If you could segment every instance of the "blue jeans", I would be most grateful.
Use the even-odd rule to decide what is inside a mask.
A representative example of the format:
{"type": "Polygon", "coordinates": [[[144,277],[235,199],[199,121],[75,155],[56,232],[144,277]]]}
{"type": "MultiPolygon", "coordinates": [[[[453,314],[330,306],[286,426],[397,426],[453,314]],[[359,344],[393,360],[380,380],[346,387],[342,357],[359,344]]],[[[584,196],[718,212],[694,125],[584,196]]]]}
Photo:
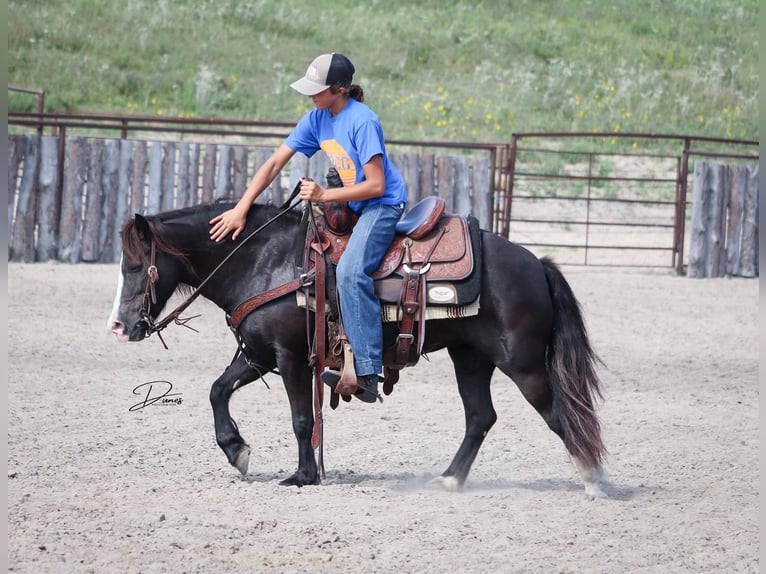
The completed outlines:
{"type": "Polygon", "coordinates": [[[383,334],[380,302],[374,292],[374,282],[371,276],[378,266],[394,238],[396,224],[404,211],[403,205],[371,205],[364,209],[354,227],[347,246],[338,263],[336,273],[343,327],[354,354],[354,366],[358,376],[377,374],[382,371],[383,334]]]}

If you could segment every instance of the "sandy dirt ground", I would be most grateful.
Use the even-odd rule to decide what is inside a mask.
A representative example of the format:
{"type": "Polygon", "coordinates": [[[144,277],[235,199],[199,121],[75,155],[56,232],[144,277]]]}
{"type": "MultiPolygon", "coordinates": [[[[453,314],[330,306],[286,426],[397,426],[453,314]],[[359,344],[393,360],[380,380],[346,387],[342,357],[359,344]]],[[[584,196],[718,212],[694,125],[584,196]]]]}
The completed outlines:
{"type": "Polygon", "coordinates": [[[496,374],[492,390],[499,419],[486,440],[463,492],[451,493],[429,488],[426,482],[446,469],[463,435],[463,413],[447,354],[437,353],[404,372],[395,392],[382,404],[342,403],[335,412],[326,407],[325,458],[327,474],[322,486],[299,488],[278,486],[298,465],[285,392],[274,375],[236,392],[231,412],[252,449],[250,473],[242,479],[215,444],[209,386],[230,360],[236,347],[220,310],[203,300],[190,309],[203,315],[193,323],[200,334],[173,325],[166,330],[167,351],[156,337],[140,343],[120,344],[105,329],[116,285],[117,265],[9,264],[8,513],[10,570],[29,573],[107,572],[414,572],[588,572],[592,573],[759,572],[758,360],[758,281],[742,279],[687,280],[669,270],[563,268],[582,304],[592,342],[606,364],[600,371],[607,396],[600,409],[611,480],[608,500],[588,500],[562,445],[506,377],[496,374]],[[177,401],[130,411],[140,398],[132,393],[139,384],[159,380],[172,382],[177,401]]]}

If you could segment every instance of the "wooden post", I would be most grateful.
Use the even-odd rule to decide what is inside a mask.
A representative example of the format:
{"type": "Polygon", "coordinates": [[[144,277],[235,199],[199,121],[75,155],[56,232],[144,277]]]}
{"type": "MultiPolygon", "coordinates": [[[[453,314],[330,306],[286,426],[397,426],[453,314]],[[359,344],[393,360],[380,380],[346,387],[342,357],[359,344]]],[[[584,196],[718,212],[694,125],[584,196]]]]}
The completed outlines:
{"type": "Polygon", "coordinates": [[[189,166],[189,206],[199,204],[200,200],[199,192],[200,186],[199,178],[200,172],[200,167],[199,163],[200,157],[200,145],[196,143],[191,144],[189,166]]]}
{"type": "Polygon", "coordinates": [[[694,170],[692,216],[687,277],[700,278],[706,276],[705,264],[708,252],[707,243],[708,236],[706,227],[707,223],[706,215],[709,209],[710,201],[708,190],[708,182],[709,172],[708,165],[704,162],[695,162],[694,170]]]}
{"type": "Polygon", "coordinates": [[[131,184],[131,192],[129,208],[129,215],[132,216],[137,213],[145,214],[146,178],[147,156],[146,141],[136,141],[135,146],[133,165],[133,174],[131,184]]]}
{"type": "Polygon", "coordinates": [[[477,218],[482,229],[492,230],[493,200],[492,187],[490,183],[490,173],[489,160],[485,158],[480,159],[475,159],[472,164],[472,213],[477,218]]]}
{"type": "Polygon", "coordinates": [[[455,166],[453,184],[453,212],[467,217],[472,212],[471,195],[471,176],[467,157],[463,156],[457,156],[453,158],[455,166]]]}
{"type": "Polygon", "coordinates": [[[751,193],[755,204],[755,211],[753,219],[754,224],[753,243],[754,247],[753,251],[754,269],[754,275],[759,277],[759,250],[760,240],[759,242],[760,204],[759,173],[759,164],[750,167],[750,177],[748,183],[748,189],[751,193]]]}
{"type": "Polygon", "coordinates": [[[121,229],[130,217],[130,209],[132,193],[132,178],[134,174],[134,146],[132,141],[128,140],[121,140],[120,151],[118,177],[118,190],[116,199],[115,224],[113,231],[113,249],[112,260],[117,263],[120,259],[122,250],[121,229]]]}
{"type": "Polygon", "coordinates": [[[740,266],[742,251],[742,238],[744,211],[744,200],[747,183],[747,168],[743,166],[729,166],[729,178],[730,186],[728,206],[728,213],[726,231],[726,275],[738,275],[740,271],[740,266]]]}
{"type": "Polygon", "coordinates": [[[709,261],[706,270],[706,277],[721,277],[725,271],[724,243],[725,239],[725,207],[727,199],[727,171],[725,166],[721,164],[714,164],[711,168],[711,199],[708,228],[709,261]]]}
{"type": "Polygon", "coordinates": [[[162,145],[162,169],[160,199],[160,211],[167,211],[172,210],[176,206],[175,199],[175,181],[176,177],[175,170],[175,142],[164,142],[162,145]]]}
{"type": "Polygon", "coordinates": [[[433,153],[425,153],[420,156],[420,174],[419,199],[438,193],[435,186],[435,158],[433,153]]]}
{"type": "Polygon", "coordinates": [[[446,201],[446,210],[449,212],[454,211],[454,202],[453,189],[455,178],[455,164],[452,157],[448,156],[441,156],[436,160],[437,178],[437,192],[440,197],[446,201]]]}
{"type": "Polygon", "coordinates": [[[82,244],[82,219],[81,215],[83,198],[85,194],[85,185],[87,178],[87,172],[89,149],[89,142],[83,137],[76,137],[68,139],[64,164],[64,177],[62,195],[57,258],[70,263],[80,263],[82,244]]]}
{"type": "Polygon", "coordinates": [[[236,146],[233,150],[233,182],[232,195],[234,199],[239,199],[245,191],[249,180],[248,161],[248,149],[244,146],[236,146]]]}
{"type": "MultiPolygon", "coordinates": [[[[282,176],[280,173],[256,200],[257,204],[273,204],[278,206],[282,204],[284,197],[281,181],[282,176]]],[[[254,160],[253,173],[269,158],[274,151],[274,148],[264,148],[260,147],[255,149],[254,160]]]]}
{"type": "Polygon", "coordinates": [[[740,274],[744,277],[755,277],[758,273],[758,239],[759,235],[758,226],[759,200],[759,166],[757,165],[749,169],[744,197],[744,209],[742,233],[742,246],[740,264],[740,274]]]}
{"type": "Polygon", "coordinates": [[[156,141],[151,143],[151,148],[149,170],[149,185],[146,210],[148,214],[155,214],[161,211],[162,185],[162,170],[163,166],[162,147],[162,142],[156,141]]]}
{"type": "Polygon", "coordinates": [[[42,136],[40,151],[41,162],[39,176],[37,206],[37,230],[36,261],[46,261],[56,258],[58,249],[58,239],[60,212],[59,193],[59,176],[58,137],[48,136],[42,136]]]}
{"type": "Polygon", "coordinates": [[[102,181],[101,224],[99,232],[99,254],[98,261],[102,263],[110,263],[115,262],[115,247],[114,242],[115,234],[117,206],[119,186],[120,149],[120,139],[108,139],[105,143],[104,168],[102,174],[102,181]]]}
{"type": "Polygon", "coordinates": [[[407,200],[410,208],[423,197],[421,190],[420,167],[419,156],[414,153],[403,153],[392,155],[391,160],[395,163],[401,174],[405,184],[407,192],[407,200]]]}
{"type": "Polygon", "coordinates": [[[104,148],[104,143],[102,139],[94,139],[90,146],[89,154],[85,214],[83,224],[81,259],[86,262],[97,262],[99,255],[99,238],[101,219],[102,185],[102,156],[104,148]]]}
{"type": "Polygon", "coordinates": [[[181,208],[192,205],[190,188],[191,184],[190,179],[190,144],[186,142],[181,142],[178,147],[178,178],[176,202],[176,207],[181,208]]]}
{"type": "Polygon", "coordinates": [[[12,235],[15,202],[17,194],[17,186],[19,167],[24,156],[24,152],[26,145],[26,135],[11,135],[8,139],[8,226],[7,230],[9,240],[12,235]]]}
{"type": "Polygon", "coordinates": [[[14,227],[10,247],[10,261],[34,262],[35,205],[39,167],[40,136],[36,134],[27,136],[25,143],[23,172],[19,189],[14,227]]]}
{"type": "Polygon", "coordinates": [[[228,198],[232,197],[232,181],[231,177],[232,169],[232,151],[230,145],[221,145],[219,148],[219,159],[218,170],[214,195],[214,199],[228,198]]]}
{"type": "Polygon", "coordinates": [[[203,173],[202,194],[201,199],[202,203],[208,203],[212,202],[214,194],[215,186],[216,160],[217,148],[215,144],[206,144],[205,149],[205,153],[203,161],[203,173]]]}

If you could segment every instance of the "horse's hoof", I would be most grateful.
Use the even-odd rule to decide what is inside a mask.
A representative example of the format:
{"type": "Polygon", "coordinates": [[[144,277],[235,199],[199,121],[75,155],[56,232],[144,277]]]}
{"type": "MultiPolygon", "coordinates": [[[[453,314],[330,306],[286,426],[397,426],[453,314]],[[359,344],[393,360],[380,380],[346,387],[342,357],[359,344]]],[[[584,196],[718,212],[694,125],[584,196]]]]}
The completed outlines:
{"type": "Polygon", "coordinates": [[[300,487],[308,485],[317,485],[320,483],[318,475],[312,479],[306,478],[302,478],[299,473],[297,473],[279,482],[280,485],[285,486],[295,486],[300,487]]]}
{"type": "Polygon", "coordinates": [[[608,476],[605,470],[600,465],[589,467],[582,463],[575,457],[573,461],[584,483],[586,496],[592,500],[596,498],[608,498],[608,495],[602,490],[602,486],[608,483],[608,476]]]}
{"type": "Polygon", "coordinates": [[[251,449],[245,445],[242,449],[237,456],[233,464],[237,468],[243,477],[247,474],[251,449]]]}
{"type": "Polygon", "coordinates": [[[600,484],[590,484],[586,486],[585,492],[587,497],[591,500],[593,500],[597,498],[602,499],[608,499],[609,497],[601,488],[600,484]]]}
{"type": "Polygon", "coordinates": [[[436,488],[444,490],[448,492],[456,492],[460,490],[460,485],[456,477],[452,476],[438,476],[428,482],[427,485],[432,488],[436,488]]]}

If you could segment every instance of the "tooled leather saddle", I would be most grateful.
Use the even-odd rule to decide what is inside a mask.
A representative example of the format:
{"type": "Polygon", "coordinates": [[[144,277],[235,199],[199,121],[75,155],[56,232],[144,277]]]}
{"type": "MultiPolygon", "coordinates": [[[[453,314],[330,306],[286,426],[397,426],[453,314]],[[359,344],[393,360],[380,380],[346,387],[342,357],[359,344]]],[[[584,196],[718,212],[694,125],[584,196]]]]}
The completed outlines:
{"type": "MultiPolygon", "coordinates": [[[[395,238],[372,277],[375,281],[375,292],[381,302],[384,321],[398,323],[398,334],[395,343],[384,350],[384,394],[390,394],[402,368],[415,365],[421,355],[425,334],[426,319],[431,315],[444,318],[454,318],[477,312],[480,287],[480,270],[479,225],[475,218],[445,213],[446,204],[441,197],[429,196],[417,203],[397,224],[395,238]],[[437,314],[429,312],[438,308],[437,314]]],[[[302,272],[313,269],[319,256],[324,257],[327,270],[323,296],[312,300],[302,293],[298,295],[299,304],[316,310],[320,298],[325,301],[324,313],[327,318],[328,345],[324,362],[326,367],[340,369],[348,358],[343,352],[343,339],[335,288],[334,269],[343,253],[353,230],[354,217],[345,204],[326,204],[313,212],[315,232],[308,231],[302,251],[302,272]]],[[[323,287],[315,282],[313,291],[314,295],[323,287]]],[[[316,323],[321,322],[319,309],[316,323]]]]}

